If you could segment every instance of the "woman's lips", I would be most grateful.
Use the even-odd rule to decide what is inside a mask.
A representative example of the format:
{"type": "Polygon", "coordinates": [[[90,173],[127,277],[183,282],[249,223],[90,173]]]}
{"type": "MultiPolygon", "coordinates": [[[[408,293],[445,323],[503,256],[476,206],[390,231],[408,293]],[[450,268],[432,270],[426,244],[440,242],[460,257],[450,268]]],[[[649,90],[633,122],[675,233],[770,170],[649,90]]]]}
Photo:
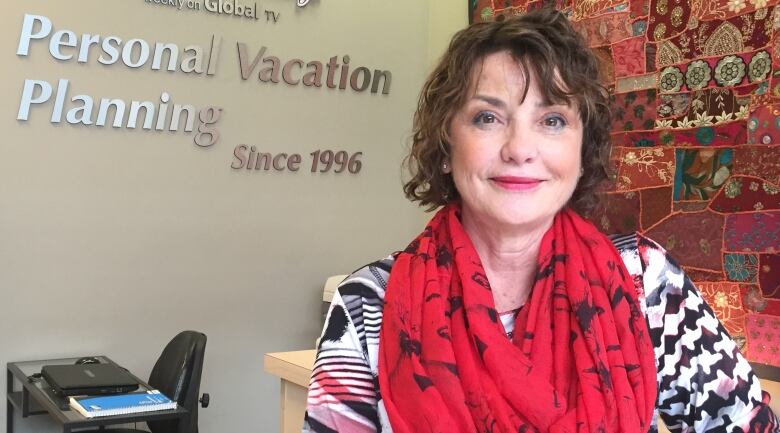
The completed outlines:
{"type": "Polygon", "coordinates": [[[533,189],[539,186],[543,182],[540,179],[524,177],[506,176],[499,176],[490,178],[495,184],[504,189],[516,191],[524,191],[533,189]]]}

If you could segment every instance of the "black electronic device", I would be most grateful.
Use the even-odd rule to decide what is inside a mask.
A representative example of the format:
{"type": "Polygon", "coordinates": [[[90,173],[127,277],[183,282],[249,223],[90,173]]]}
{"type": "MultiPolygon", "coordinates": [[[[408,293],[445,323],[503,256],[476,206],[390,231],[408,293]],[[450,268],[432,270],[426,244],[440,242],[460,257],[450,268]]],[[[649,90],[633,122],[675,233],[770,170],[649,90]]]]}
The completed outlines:
{"type": "Polygon", "coordinates": [[[57,395],[63,396],[86,395],[100,395],[131,392],[139,388],[138,380],[125,370],[115,364],[87,363],[72,365],[48,365],[43,367],[41,371],[42,376],[52,388],[57,395]]]}

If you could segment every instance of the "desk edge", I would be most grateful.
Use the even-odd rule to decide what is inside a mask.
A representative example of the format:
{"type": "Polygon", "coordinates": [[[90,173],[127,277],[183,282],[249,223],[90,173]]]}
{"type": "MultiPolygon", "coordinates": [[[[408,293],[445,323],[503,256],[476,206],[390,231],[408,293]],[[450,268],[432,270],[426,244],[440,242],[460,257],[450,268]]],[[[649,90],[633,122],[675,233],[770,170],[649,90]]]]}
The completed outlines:
{"type": "MultiPolygon", "coordinates": [[[[277,353],[266,353],[264,356],[264,371],[268,373],[308,389],[312,369],[289,361],[278,355],[290,352],[279,352],[277,353]]],[[[304,352],[311,352],[309,350],[304,352]]]]}

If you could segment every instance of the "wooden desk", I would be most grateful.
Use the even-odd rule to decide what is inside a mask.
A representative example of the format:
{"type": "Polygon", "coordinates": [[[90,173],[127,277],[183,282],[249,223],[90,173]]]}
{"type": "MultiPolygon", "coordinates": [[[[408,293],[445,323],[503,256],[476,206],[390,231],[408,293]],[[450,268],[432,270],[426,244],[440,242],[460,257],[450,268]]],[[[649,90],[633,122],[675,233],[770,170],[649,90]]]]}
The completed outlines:
{"type": "Polygon", "coordinates": [[[317,350],[306,350],[291,352],[267,353],[264,357],[264,371],[281,378],[280,403],[280,419],[281,433],[300,433],[303,425],[308,387],[317,350]]]}
{"type": "MultiPolygon", "coordinates": [[[[308,386],[317,350],[304,350],[304,351],[269,353],[264,356],[264,368],[266,372],[281,378],[281,433],[301,433],[305,410],[308,386]]],[[[762,390],[769,392],[773,397],[769,405],[776,414],[780,414],[780,381],[760,379],[762,390]]],[[[767,370],[762,370],[761,366],[754,365],[757,374],[775,376],[767,370]]],[[[659,433],[669,433],[661,420],[659,418],[659,433]]]]}

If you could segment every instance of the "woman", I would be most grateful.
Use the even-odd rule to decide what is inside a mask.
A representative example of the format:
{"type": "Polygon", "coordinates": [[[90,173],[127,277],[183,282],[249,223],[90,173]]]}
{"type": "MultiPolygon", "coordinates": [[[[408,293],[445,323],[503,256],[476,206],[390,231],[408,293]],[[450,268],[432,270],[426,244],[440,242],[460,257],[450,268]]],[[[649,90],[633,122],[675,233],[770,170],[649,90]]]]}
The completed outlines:
{"type": "Polygon", "coordinates": [[[671,431],[724,432],[778,432],[777,422],[750,367],[690,281],[657,244],[636,234],[607,238],[583,218],[596,204],[596,188],[606,179],[610,124],[605,89],[599,84],[596,60],[562,14],[546,9],[501,22],[476,24],[458,33],[424,87],[415,118],[413,145],[408,161],[414,177],[404,186],[407,196],[431,208],[443,206],[420,235],[404,251],[356,271],[341,284],[332,304],[317,356],[309,393],[305,432],[640,432],[655,431],[659,412],[671,431]]]}

